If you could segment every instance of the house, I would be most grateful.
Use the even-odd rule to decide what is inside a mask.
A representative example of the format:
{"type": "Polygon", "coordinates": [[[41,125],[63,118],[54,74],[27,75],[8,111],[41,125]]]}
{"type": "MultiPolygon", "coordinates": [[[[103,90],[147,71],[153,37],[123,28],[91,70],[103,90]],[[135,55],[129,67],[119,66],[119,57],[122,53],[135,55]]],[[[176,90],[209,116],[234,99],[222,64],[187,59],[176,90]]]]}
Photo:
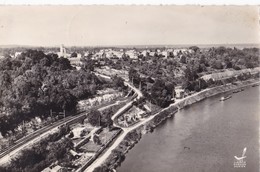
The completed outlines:
{"type": "Polygon", "coordinates": [[[64,168],[58,165],[54,167],[53,167],[52,171],[55,172],[64,172],[68,171],[64,168]]]}
{"type": "Polygon", "coordinates": [[[76,138],[80,138],[85,135],[88,134],[88,130],[87,132],[86,127],[82,126],[80,127],[75,128],[70,132],[72,132],[74,137],[73,136],[74,140],[76,138]]]}
{"type": "Polygon", "coordinates": [[[175,90],[175,97],[176,99],[180,99],[184,97],[184,93],[186,93],[183,91],[185,90],[179,87],[176,87],[175,90]]]}
{"type": "Polygon", "coordinates": [[[137,52],[134,50],[129,50],[124,53],[129,56],[130,59],[138,59],[137,52]]]}
{"type": "Polygon", "coordinates": [[[168,56],[168,52],[166,51],[162,51],[161,54],[163,57],[167,58],[168,56]]]}
{"type": "Polygon", "coordinates": [[[76,159],[80,158],[82,155],[82,153],[78,153],[75,151],[71,149],[70,151],[69,149],[70,154],[76,159]]]}
{"type": "Polygon", "coordinates": [[[68,58],[68,59],[70,62],[72,66],[76,67],[80,67],[82,64],[81,59],[80,61],[81,57],[77,57],[75,58],[68,58]]]}
{"type": "Polygon", "coordinates": [[[155,56],[155,52],[150,52],[150,54],[149,55],[153,57],[155,56]]]}
{"type": "Polygon", "coordinates": [[[41,171],[42,172],[67,172],[67,169],[58,165],[54,166],[52,166],[52,165],[48,167],[41,171]]]}
{"type": "Polygon", "coordinates": [[[89,56],[87,55],[91,54],[87,51],[83,53],[85,54],[82,56],[87,57],[89,56]]]}
{"type": "Polygon", "coordinates": [[[22,52],[15,52],[14,58],[15,57],[16,58],[22,54],[22,52]]]}

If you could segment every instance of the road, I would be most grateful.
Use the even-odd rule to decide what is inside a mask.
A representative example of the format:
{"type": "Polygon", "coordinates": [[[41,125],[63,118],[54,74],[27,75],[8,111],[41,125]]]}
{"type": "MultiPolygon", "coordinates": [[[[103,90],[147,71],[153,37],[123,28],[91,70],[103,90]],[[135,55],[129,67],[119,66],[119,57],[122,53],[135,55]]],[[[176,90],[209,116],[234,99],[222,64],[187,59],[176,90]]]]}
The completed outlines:
{"type": "MultiPolygon", "coordinates": [[[[100,156],[84,171],[86,172],[92,172],[96,167],[101,166],[104,161],[108,158],[111,153],[123,140],[126,135],[131,131],[135,129],[144,123],[145,123],[145,121],[143,122],[138,123],[140,124],[129,128],[123,127],[121,127],[122,129],[123,130],[122,134],[120,134],[113,144],[100,156]]],[[[134,100],[125,105],[116,112],[111,118],[114,121],[116,117],[126,110],[130,106],[131,106],[134,100]]],[[[137,95],[138,96],[134,99],[139,99],[139,98],[143,97],[143,95],[141,91],[129,83],[125,81],[123,83],[133,90],[137,95]]],[[[97,75],[104,78],[111,79],[110,77],[102,74],[96,73],[95,74],[97,75]]],[[[120,127],[120,126],[118,126],[114,123],[113,125],[116,127],[120,127]]]]}
{"type": "Polygon", "coordinates": [[[135,94],[136,92],[138,96],[137,99],[138,99],[142,97],[143,97],[143,95],[141,91],[128,82],[124,81],[124,84],[131,88],[133,91],[134,89],[135,94]]]}
{"type": "MultiPolygon", "coordinates": [[[[83,172],[91,172],[96,168],[102,165],[109,156],[114,149],[121,143],[126,135],[130,132],[134,130],[144,124],[150,121],[161,112],[161,111],[166,110],[172,106],[174,106],[178,104],[179,102],[184,101],[189,98],[195,96],[200,93],[209,90],[207,89],[202,91],[186,97],[177,101],[169,106],[169,107],[163,109],[159,112],[154,115],[148,117],[143,119],[138,123],[132,126],[128,127],[122,127],[120,128],[124,131],[122,133],[110,147],[99,157],[83,172]]],[[[126,105],[120,109],[119,111],[123,111],[123,108],[124,108],[128,105],[126,105]]],[[[116,116],[117,112],[112,118],[114,119],[113,117],[116,116]]],[[[119,127],[118,125],[117,127],[119,127]]]]}
{"type": "Polygon", "coordinates": [[[131,106],[132,106],[133,101],[132,101],[128,103],[118,110],[118,111],[110,118],[114,121],[117,116],[118,116],[128,108],[131,106]]]}
{"type": "MultiPolygon", "coordinates": [[[[178,105],[178,103],[182,102],[186,100],[199,94],[215,88],[215,87],[213,88],[208,88],[194,94],[181,99],[179,99],[177,100],[168,107],[163,109],[157,113],[153,115],[143,119],[138,123],[132,126],[128,127],[121,127],[123,131],[123,132],[111,146],[107,149],[105,153],[104,153],[93,162],[84,172],[91,172],[96,168],[102,165],[109,156],[114,149],[121,143],[126,135],[130,132],[134,130],[144,124],[150,121],[161,112],[170,108],[170,107],[178,105]]],[[[250,84],[241,86],[244,87],[250,85],[251,85],[255,84],[253,83],[250,84]]],[[[257,83],[259,83],[258,81],[257,83]]]]}
{"type": "Polygon", "coordinates": [[[122,131],[124,132],[120,135],[119,136],[111,146],[98,158],[84,171],[87,172],[91,172],[97,167],[101,166],[103,163],[109,156],[112,152],[123,140],[127,134],[129,132],[122,131]]]}

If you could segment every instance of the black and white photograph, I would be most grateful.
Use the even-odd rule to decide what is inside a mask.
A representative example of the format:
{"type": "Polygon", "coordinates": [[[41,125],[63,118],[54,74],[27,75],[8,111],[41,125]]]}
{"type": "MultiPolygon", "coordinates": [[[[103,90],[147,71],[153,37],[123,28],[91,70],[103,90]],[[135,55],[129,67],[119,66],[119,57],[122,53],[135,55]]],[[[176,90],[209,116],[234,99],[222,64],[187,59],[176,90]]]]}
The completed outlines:
{"type": "Polygon", "coordinates": [[[259,88],[260,58],[260,7],[255,5],[135,5],[66,5],[0,5],[0,172],[258,172],[260,165],[259,151],[260,137],[260,92],[259,88]]]}

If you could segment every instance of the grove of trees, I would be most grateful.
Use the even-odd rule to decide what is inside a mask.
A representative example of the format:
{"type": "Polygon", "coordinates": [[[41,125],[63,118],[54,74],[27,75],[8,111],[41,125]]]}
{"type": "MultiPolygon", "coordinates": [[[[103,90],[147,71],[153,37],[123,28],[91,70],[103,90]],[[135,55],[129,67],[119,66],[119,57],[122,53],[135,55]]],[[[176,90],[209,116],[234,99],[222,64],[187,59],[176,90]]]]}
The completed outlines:
{"type": "Polygon", "coordinates": [[[28,120],[36,116],[45,117],[49,116],[50,108],[54,111],[60,111],[65,110],[69,112],[74,110],[78,100],[81,99],[90,97],[96,94],[97,89],[101,89],[104,83],[88,70],[83,69],[79,70],[74,69],[70,64],[69,60],[65,58],[60,58],[55,54],[45,54],[41,51],[33,50],[27,50],[18,57],[16,58],[7,57],[0,59],[0,131],[4,137],[8,131],[12,131],[24,120],[28,120]]]}

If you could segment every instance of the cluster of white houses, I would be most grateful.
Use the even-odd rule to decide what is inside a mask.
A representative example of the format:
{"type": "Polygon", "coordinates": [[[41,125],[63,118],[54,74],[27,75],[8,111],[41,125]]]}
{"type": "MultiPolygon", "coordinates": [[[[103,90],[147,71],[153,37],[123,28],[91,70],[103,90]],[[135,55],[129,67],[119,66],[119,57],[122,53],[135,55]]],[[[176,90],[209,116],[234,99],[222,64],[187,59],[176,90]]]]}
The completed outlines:
{"type": "MultiPolygon", "coordinates": [[[[101,49],[98,51],[87,51],[83,53],[81,53],[73,52],[75,56],[72,56],[72,53],[68,53],[68,52],[64,46],[65,45],[61,45],[60,48],[59,52],[54,52],[57,53],[58,57],[71,58],[78,58],[78,59],[84,56],[85,57],[89,57],[93,59],[110,58],[122,58],[125,56],[129,57],[131,59],[138,59],[139,56],[150,56],[152,57],[157,55],[166,58],[170,56],[176,56],[180,54],[187,54],[195,52],[192,49],[184,48],[175,49],[171,48],[166,48],[162,50],[160,49],[151,50],[147,48],[147,49],[141,51],[134,49],[126,50],[122,49],[118,50],[118,49],[107,48],[101,49]]],[[[15,52],[15,54],[11,56],[15,58],[18,56],[23,52],[15,52]]]]}
{"type": "Polygon", "coordinates": [[[162,50],[158,49],[154,50],[147,49],[140,51],[133,49],[128,50],[120,49],[105,48],[98,51],[87,51],[82,54],[80,53],[74,52],[73,51],[74,55],[73,57],[72,54],[67,53],[66,49],[62,44],[60,47],[60,51],[58,52],[57,53],[59,57],[63,57],[69,59],[72,65],[76,66],[80,66],[81,62],[81,60],[80,62],[81,57],[88,57],[94,60],[105,59],[103,58],[114,59],[120,59],[124,57],[125,57],[129,58],[133,60],[137,60],[141,55],[141,57],[145,57],[149,56],[152,57],[157,56],[155,55],[160,56],[164,58],[168,58],[170,56],[176,56],[180,55],[181,56],[184,54],[189,54],[195,52],[191,49],[184,48],[180,49],[174,49],[170,48],[162,50]]]}
{"type": "MultiPolygon", "coordinates": [[[[157,56],[155,55],[161,56],[166,58],[171,55],[176,56],[181,53],[182,54],[187,54],[195,52],[191,49],[184,48],[180,49],[174,49],[170,48],[162,50],[158,49],[151,51],[153,50],[148,49],[140,51],[139,51],[135,49],[125,50],[123,49],[117,50],[110,48],[103,48],[105,49],[101,49],[98,51],[91,52],[89,51],[84,52],[84,54],[76,53],[76,57],[74,58],[81,58],[82,56],[87,57],[91,57],[92,59],[111,58],[122,58],[125,56],[126,56],[132,59],[136,59],[140,56],[145,56],[143,57],[150,56],[157,56]]],[[[62,44],[60,47],[60,51],[58,52],[57,53],[59,57],[71,58],[71,54],[67,53],[66,49],[62,44]]]]}
{"type": "MultiPolygon", "coordinates": [[[[73,66],[80,66],[81,62],[81,60],[80,62],[81,57],[88,57],[94,60],[105,59],[103,58],[116,59],[120,59],[124,57],[125,57],[129,58],[133,60],[137,60],[140,56],[143,57],[151,56],[149,57],[159,56],[165,58],[178,56],[180,57],[184,54],[189,54],[195,52],[191,49],[186,48],[172,49],[174,48],[157,49],[153,50],[146,48],[148,49],[142,50],[140,51],[133,48],[134,49],[127,49],[129,50],[121,49],[117,49],[107,48],[101,49],[97,51],[88,51],[81,53],[75,52],[71,53],[70,54],[62,44],[59,51],[55,53],[60,57],[68,58],[73,66]]],[[[15,52],[16,53],[10,56],[15,58],[22,54],[22,52],[15,52]]],[[[48,53],[52,53],[54,52],[50,52],[48,53]]]]}
{"type": "Polygon", "coordinates": [[[144,57],[149,56],[153,57],[157,55],[162,57],[166,58],[172,55],[172,56],[176,56],[181,53],[182,54],[194,53],[193,52],[193,50],[189,49],[167,49],[163,50],[157,49],[153,51],[151,50],[146,50],[138,51],[134,49],[129,50],[119,49],[121,50],[105,49],[101,49],[101,50],[92,54],[89,52],[87,52],[83,55],[87,57],[91,54],[91,58],[93,59],[110,58],[122,58],[125,56],[130,58],[131,59],[138,59],[138,57],[142,56],[144,57]]]}

